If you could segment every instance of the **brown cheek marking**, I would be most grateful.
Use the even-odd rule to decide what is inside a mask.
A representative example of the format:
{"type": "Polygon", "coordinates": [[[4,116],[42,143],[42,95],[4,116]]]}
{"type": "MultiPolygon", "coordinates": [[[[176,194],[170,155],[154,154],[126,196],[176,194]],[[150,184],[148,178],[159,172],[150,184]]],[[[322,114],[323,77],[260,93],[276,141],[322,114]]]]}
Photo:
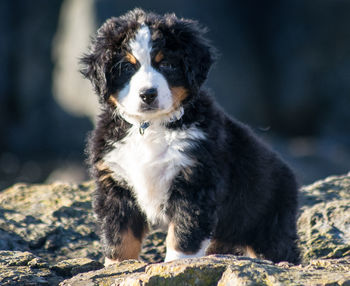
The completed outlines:
{"type": "Polygon", "coordinates": [[[164,58],[164,56],[162,52],[160,50],[155,57],[155,62],[158,63],[164,58]]]}
{"type": "Polygon", "coordinates": [[[131,63],[135,65],[137,62],[136,58],[131,54],[132,53],[127,52],[125,58],[131,63]]]}
{"type": "Polygon", "coordinates": [[[108,99],[108,102],[115,107],[117,106],[117,100],[115,96],[116,95],[110,95],[108,99]]]}
{"type": "Polygon", "coordinates": [[[174,103],[175,107],[179,106],[184,99],[188,96],[188,90],[185,88],[181,86],[176,86],[178,87],[171,87],[170,89],[172,93],[174,101],[174,103]]]}

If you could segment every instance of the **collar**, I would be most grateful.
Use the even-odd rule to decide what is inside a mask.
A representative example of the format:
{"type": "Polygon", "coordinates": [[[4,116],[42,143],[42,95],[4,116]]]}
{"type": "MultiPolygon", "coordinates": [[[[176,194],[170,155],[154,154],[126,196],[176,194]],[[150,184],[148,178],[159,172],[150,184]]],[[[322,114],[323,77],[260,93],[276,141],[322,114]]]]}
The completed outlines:
{"type": "MultiPolygon", "coordinates": [[[[169,120],[165,121],[164,123],[168,124],[177,121],[183,117],[184,111],[183,107],[181,107],[172,114],[169,120]]],[[[148,121],[142,121],[139,126],[139,131],[140,135],[144,136],[145,130],[154,122],[148,121]]]]}
{"type": "Polygon", "coordinates": [[[145,130],[150,126],[150,122],[146,122],[148,121],[144,122],[141,122],[140,126],[139,127],[139,131],[140,135],[144,135],[145,130]]]}

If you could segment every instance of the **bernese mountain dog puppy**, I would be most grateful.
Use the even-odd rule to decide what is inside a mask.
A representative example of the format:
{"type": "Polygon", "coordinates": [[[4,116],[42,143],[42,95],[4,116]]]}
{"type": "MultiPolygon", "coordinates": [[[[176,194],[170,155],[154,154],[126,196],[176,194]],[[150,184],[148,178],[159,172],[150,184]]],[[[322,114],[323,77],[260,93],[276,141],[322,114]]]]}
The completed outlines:
{"type": "Polygon", "coordinates": [[[296,243],[297,185],[293,172],[279,157],[259,140],[248,127],[228,116],[202,87],[215,57],[214,50],[204,37],[205,31],[196,21],[178,18],[173,14],[159,15],[136,9],[120,17],[107,20],[98,31],[87,54],[82,57],[82,74],[91,81],[99,97],[101,112],[97,126],[90,136],[88,147],[89,161],[96,184],[93,205],[100,229],[100,236],[106,258],[105,264],[128,259],[138,259],[142,243],[150,225],[156,224],[167,230],[165,261],[215,254],[235,254],[268,259],[274,262],[285,261],[299,263],[299,251],[296,243]]]}

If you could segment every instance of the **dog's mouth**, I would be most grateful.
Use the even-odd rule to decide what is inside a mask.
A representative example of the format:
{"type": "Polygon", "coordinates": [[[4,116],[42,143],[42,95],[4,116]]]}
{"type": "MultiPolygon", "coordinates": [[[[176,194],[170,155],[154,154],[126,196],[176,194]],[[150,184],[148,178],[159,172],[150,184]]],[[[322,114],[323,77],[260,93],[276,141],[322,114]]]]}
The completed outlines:
{"type": "Polygon", "coordinates": [[[154,107],[146,106],[139,109],[139,111],[133,112],[129,111],[120,104],[118,104],[117,107],[118,112],[125,120],[134,125],[138,124],[142,124],[143,122],[147,122],[151,123],[154,122],[161,122],[165,123],[169,122],[174,121],[182,117],[183,113],[183,108],[178,106],[172,106],[167,109],[163,109],[158,107],[154,107]]]}
{"type": "Polygon", "coordinates": [[[139,112],[142,113],[149,113],[156,112],[160,111],[160,109],[158,105],[159,104],[150,104],[152,105],[141,103],[139,108],[139,112]]]}
{"type": "Polygon", "coordinates": [[[132,117],[141,121],[145,121],[149,120],[154,119],[170,112],[172,111],[168,109],[164,109],[157,106],[145,105],[141,104],[137,110],[130,110],[120,103],[118,103],[116,107],[121,115],[127,115],[128,117],[132,117]]]}

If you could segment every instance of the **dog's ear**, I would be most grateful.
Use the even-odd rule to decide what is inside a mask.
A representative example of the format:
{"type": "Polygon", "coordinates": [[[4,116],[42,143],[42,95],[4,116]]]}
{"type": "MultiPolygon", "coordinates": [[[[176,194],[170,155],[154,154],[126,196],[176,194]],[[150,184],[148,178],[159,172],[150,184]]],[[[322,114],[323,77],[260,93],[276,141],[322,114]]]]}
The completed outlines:
{"type": "Polygon", "coordinates": [[[102,60],[103,56],[103,50],[96,49],[96,44],[92,44],[89,52],[83,56],[80,60],[82,67],[80,71],[84,77],[90,80],[96,92],[100,97],[104,97],[106,92],[106,85],[105,68],[105,64],[102,60]]]}
{"type": "Polygon", "coordinates": [[[80,60],[82,68],[80,70],[81,74],[90,80],[96,92],[100,97],[100,99],[106,99],[108,96],[108,89],[107,85],[106,72],[108,69],[116,52],[120,50],[127,28],[127,21],[123,19],[114,17],[107,20],[99,29],[96,35],[92,40],[89,50],[80,60]]]}
{"type": "Polygon", "coordinates": [[[186,19],[181,19],[175,18],[171,27],[175,34],[178,43],[181,47],[181,51],[183,54],[183,60],[185,72],[188,81],[191,88],[198,90],[207,78],[210,69],[216,58],[216,50],[210,45],[209,41],[205,38],[206,28],[199,25],[197,21],[186,19]]]}
{"type": "MultiPolygon", "coordinates": [[[[96,36],[92,40],[89,49],[88,53],[84,54],[80,61],[81,67],[80,71],[83,76],[91,81],[96,93],[98,94],[100,98],[104,97],[107,90],[106,83],[106,78],[105,71],[109,52],[108,51],[108,46],[105,35],[106,31],[107,25],[103,25],[98,31],[96,36]]],[[[109,24],[110,28],[113,27],[109,24]]]]}

